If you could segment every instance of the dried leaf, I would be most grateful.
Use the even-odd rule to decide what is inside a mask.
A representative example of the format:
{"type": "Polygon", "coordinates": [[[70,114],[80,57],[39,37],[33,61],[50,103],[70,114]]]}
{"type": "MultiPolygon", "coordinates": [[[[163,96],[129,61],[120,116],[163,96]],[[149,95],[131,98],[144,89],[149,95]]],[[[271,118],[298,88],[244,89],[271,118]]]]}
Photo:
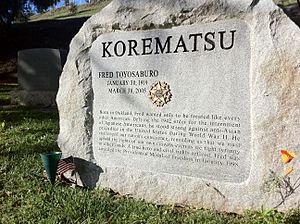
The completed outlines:
{"type": "Polygon", "coordinates": [[[285,176],[287,176],[293,171],[293,167],[289,167],[285,172],[285,176]]]}
{"type": "Polygon", "coordinates": [[[289,150],[281,150],[280,153],[281,151],[281,156],[282,162],[286,164],[290,162],[291,161],[296,157],[296,154],[293,152],[289,150]]]}

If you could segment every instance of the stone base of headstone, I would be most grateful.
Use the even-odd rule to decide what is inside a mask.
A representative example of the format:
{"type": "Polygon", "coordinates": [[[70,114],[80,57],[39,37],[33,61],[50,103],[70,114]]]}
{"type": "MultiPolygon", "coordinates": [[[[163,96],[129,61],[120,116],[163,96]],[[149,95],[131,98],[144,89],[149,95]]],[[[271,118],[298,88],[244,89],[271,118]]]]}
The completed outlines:
{"type": "Polygon", "coordinates": [[[56,106],[56,102],[55,101],[57,92],[55,91],[31,91],[21,90],[17,90],[13,92],[12,91],[11,102],[13,104],[17,104],[23,106],[27,106],[31,107],[36,106],[50,107],[54,107],[56,106]]]}

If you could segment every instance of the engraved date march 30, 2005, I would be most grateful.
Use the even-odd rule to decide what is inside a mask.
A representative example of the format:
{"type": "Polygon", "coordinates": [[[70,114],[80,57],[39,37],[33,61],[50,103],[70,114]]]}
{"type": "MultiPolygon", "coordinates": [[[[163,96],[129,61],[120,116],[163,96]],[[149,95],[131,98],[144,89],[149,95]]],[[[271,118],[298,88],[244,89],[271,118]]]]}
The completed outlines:
{"type": "Polygon", "coordinates": [[[120,87],[122,88],[109,88],[108,91],[110,94],[142,94],[147,92],[147,89],[145,88],[124,88],[120,87]]]}

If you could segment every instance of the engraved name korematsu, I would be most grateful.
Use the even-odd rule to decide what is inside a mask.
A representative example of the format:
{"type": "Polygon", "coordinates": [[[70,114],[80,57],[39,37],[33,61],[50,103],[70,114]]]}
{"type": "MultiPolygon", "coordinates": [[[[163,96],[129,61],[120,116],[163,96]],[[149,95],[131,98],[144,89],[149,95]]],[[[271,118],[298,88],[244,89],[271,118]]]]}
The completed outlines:
{"type": "Polygon", "coordinates": [[[231,30],[229,31],[212,31],[204,33],[200,31],[195,33],[182,34],[176,37],[169,35],[164,38],[159,37],[161,36],[147,37],[138,39],[134,39],[111,41],[102,41],[100,50],[103,58],[108,57],[138,56],[157,54],[171,54],[192,52],[205,51],[212,51],[216,48],[219,48],[223,50],[227,50],[231,49],[234,45],[235,35],[236,30],[231,30]]]}

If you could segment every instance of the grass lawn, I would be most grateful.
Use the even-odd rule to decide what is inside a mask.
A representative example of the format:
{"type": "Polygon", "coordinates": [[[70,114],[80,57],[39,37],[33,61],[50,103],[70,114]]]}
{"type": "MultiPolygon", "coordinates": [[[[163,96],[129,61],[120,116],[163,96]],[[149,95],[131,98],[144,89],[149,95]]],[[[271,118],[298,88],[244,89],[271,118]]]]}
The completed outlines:
{"type": "MultiPolygon", "coordinates": [[[[113,0],[103,0],[99,2],[91,4],[82,5],[78,5],[77,8],[77,12],[72,14],[70,11],[70,7],[63,7],[49,11],[48,12],[34,15],[29,18],[29,21],[34,21],[50,19],[65,19],[81,17],[91,16],[97,13],[98,12],[111,2],[113,0]]],[[[275,4],[279,4],[283,6],[284,7],[286,7],[297,4],[297,0],[273,0],[275,4]]]]}
{"type": "Polygon", "coordinates": [[[54,19],[66,19],[82,17],[86,17],[91,16],[97,13],[98,12],[111,2],[113,0],[103,0],[97,3],[82,5],[78,5],[77,8],[77,12],[75,13],[71,13],[70,11],[70,7],[63,7],[49,11],[48,12],[34,15],[29,18],[29,21],[47,20],[54,19]]]}
{"type": "Polygon", "coordinates": [[[58,149],[56,145],[56,140],[59,129],[58,124],[58,114],[54,112],[44,112],[40,110],[14,106],[2,108],[9,103],[9,92],[13,87],[0,85],[0,137],[0,223],[117,223],[151,223],[155,224],[168,223],[208,223],[212,224],[235,223],[300,223],[299,211],[293,210],[288,213],[283,213],[272,210],[265,210],[253,212],[247,211],[242,215],[219,213],[209,210],[177,207],[171,205],[167,206],[156,205],[139,200],[118,195],[106,190],[97,189],[91,190],[73,188],[60,184],[52,186],[43,178],[43,168],[39,153],[58,149]]]}
{"type": "Polygon", "coordinates": [[[285,6],[294,5],[292,4],[297,4],[297,0],[273,0],[273,1],[275,4],[279,4],[285,6]]]}

